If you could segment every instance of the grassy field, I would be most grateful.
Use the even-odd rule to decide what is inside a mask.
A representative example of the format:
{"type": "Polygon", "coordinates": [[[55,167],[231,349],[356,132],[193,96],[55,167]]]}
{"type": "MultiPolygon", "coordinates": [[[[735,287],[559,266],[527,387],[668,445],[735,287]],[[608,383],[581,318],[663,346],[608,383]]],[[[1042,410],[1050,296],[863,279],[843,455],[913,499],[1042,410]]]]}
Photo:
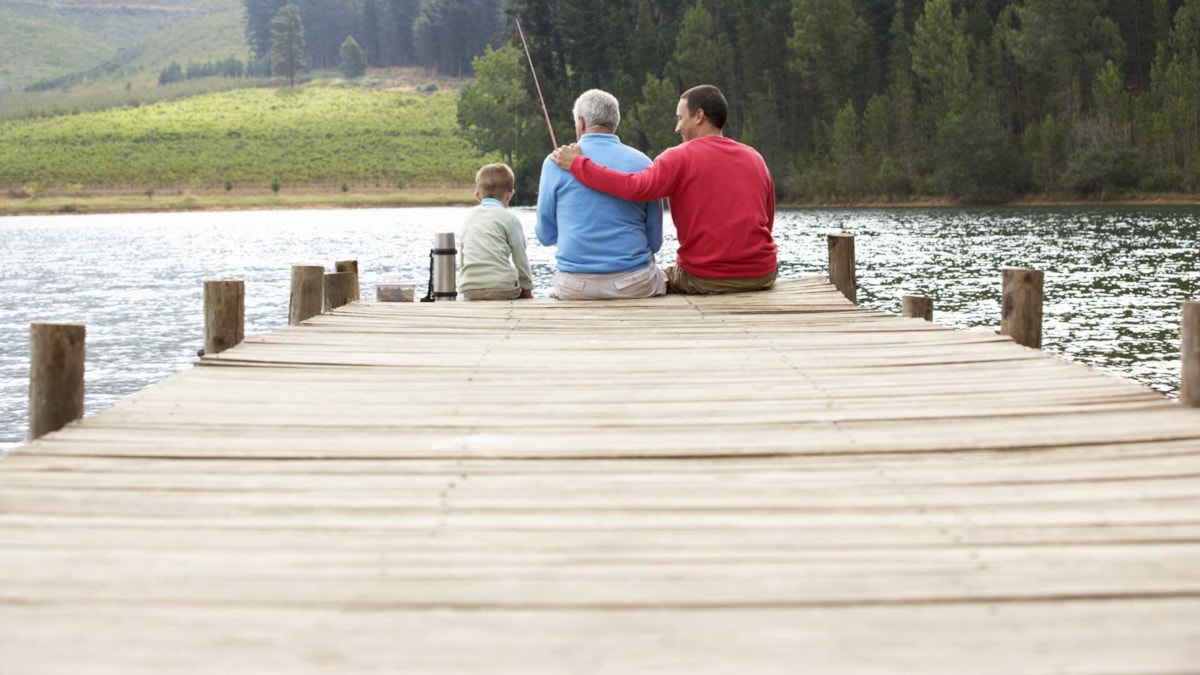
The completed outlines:
{"type": "Polygon", "coordinates": [[[210,94],[146,106],[0,123],[0,186],[11,200],[37,200],[52,196],[81,197],[92,191],[153,195],[157,193],[223,191],[230,199],[249,189],[260,190],[278,180],[282,196],[297,191],[348,192],[414,186],[459,185],[471,181],[479,165],[497,158],[482,155],[458,135],[455,94],[443,93],[427,95],[375,89],[313,86],[294,90],[250,89],[210,94]]]}

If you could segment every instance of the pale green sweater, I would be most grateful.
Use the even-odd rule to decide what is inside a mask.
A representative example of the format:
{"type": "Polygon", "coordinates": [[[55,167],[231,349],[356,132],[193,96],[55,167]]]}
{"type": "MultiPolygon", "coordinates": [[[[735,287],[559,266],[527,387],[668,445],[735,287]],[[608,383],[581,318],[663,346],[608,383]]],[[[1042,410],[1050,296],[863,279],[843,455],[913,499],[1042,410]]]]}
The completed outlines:
{"type": "Polygon", "coordinates": [[[486,289],[501,289],[512,288],[518,285],[524,290],[533,290],[532,276],[527,256],[523,227],[517,216],[507,211],[502,203],[495,199],[485,198],[480,205],[470,210],[463,226],[459,241],[459,263],[457,286],[459,291],[486,289]]]}

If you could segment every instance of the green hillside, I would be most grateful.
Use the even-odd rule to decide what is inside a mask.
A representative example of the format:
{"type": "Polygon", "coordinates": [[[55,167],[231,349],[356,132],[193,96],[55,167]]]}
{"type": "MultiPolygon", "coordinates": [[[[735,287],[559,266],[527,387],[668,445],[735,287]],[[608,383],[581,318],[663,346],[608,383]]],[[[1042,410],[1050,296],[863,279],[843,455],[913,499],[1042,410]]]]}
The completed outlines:
{"type": "Polygon", "coordinates": [[[144,3],[97,0],[77,0],[49,5],[0,0],[0,94],[12,94],[35,82],[76,75],[70,86],[94,91],[127,86],[154,86],[160,70],[173,60],[179,62],[218,60],[232,56],[245,60],[247,52],[241,25],[241,3],[237,0],[156,0],[144,3]]]}
{"type": "Polygon", "coordinates": [[[23,5],[0,0],[0,92],[16,90],[37,80],[89,69],[115,57],[120,48],[133,46],[179,17],[179,12],[134,12],[123,14],[115,11],[23,5]]]}
{"type": "Polygon", "coordinates": [[[172,183],[200,185],[270,181],[277,178],[285,184],[342,181],[404,183],[471,180],[477,167],[495,158],[482,156],[459,135],[455,115],[457,96],[449,94],[422,95],[372,89],[308,88],[294,90],[244,89],[140,107],[0,123],[0,185],[15,186],[83,185],[88,186],[138,185],[150,187],[172,183]]]}

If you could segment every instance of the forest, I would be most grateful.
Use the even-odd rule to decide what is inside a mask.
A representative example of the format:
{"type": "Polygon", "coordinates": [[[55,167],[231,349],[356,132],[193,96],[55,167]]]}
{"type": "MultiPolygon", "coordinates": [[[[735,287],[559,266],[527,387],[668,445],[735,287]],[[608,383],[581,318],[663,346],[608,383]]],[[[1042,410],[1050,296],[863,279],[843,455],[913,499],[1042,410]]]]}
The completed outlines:
{"type": "MultiPolygon", "coordinates": [[[[611,0],[601,3],[578,0],[300,0],[311,64],[334,66],[342,39],[353,34],[372,65],[415,63],[448,74],[474,73],[477,79],[462,92],[457,115],[465,134],[483,151],[498,151],[514,165],[527,201],[551,145],[514,20],[520,19],[560,143],[573,140],[570,106],[579,93],[594,86],[613,92],[623,104],[622,139],[653,155],[680,141],[673,132],[675,103],[683,89],[705,82],[723,89],[732,107],[726,134],[758,148],[771,167],[782,199],[839,202],[947,197],[966,202],[999,202],[1027,196],[1079,196],[1104,199],[1122,194],[1200,193],[1200,0],[611,0]]],[[[269,47],[269,33],[261,32],[281,0],[246,0],[247,37],[257,54],[269,47]]]]}
{"type": "Polygon", "coordinates": [[[246,39],[252,53],[259,58],[266,57],[271,47],[270,22],[288,3],[298,5],[302,19],[308,67],[317,69],[338,67],[341,46],[349,35],[361,46],[370,67],[420,65],[446,76],[457,77],[471,74],[472,58],[483,53],[485,45],[495,42],[504,30],[508,3],[504,0],[243,0],[246,39]]]}

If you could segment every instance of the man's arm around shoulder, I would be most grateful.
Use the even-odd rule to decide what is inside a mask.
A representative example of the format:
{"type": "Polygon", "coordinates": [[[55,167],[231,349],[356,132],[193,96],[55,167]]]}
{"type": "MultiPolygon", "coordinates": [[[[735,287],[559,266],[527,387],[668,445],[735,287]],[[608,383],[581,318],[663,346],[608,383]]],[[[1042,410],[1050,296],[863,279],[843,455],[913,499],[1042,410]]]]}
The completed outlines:
{"type": "Polygon", "coordinates": [[[669,196],[675,185],[681,167],[671,150],[665,152],[647,168],[636,173],[621,172],[602,166],[583,156],[575,144],[556,150],[552,157],[559,167],[570,171],[573,176],[588,187],[626,200],[647,202],[669,196]]]}

